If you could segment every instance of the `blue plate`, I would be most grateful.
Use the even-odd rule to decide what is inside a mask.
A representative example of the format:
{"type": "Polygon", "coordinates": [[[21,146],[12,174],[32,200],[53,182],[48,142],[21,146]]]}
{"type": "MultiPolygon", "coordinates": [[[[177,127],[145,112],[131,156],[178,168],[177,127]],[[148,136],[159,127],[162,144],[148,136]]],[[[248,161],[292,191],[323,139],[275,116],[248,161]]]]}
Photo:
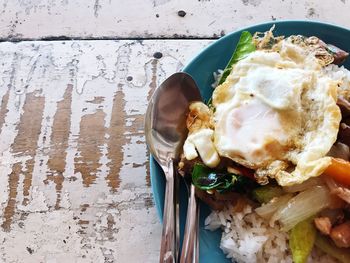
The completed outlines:
{"type": "MultiPolygon", "coordinates": [[[[257,25],[242,29],[227,35],[211,44],[196,56],[191,61],[182,71],[189,73],[194,78],[201,90],[202,97],[207,100],[211,97],[212,91],[211,85],[214,81],[213,74],[218,69],[224,69],[232,54],[240,37],[241,32],[245,30],[250,31],[252,34],[256,32],[264,32],[268,30],[275,24],[274,36],[283,35],[287,36],[298,34],[308,36],[316,36],[324,41],[350,52],[350,30],[333,25],[318,22],[308,21],[277,21],[257,25]]],[[[213,262],[220,263],[228,263],[232,261],[227,259],[219,247],[221,235],[221,231],[210,232],[204,229],[204,221],[211,211],[204,203],[201,204],[200,227],[200,263],[209,263],[213,262]]],[[[161,170],[154,159],[150,157],[150,170],[152,187],[155,204],[159,215],[162,221],[164,197],[165,180],[161,170]]],[[[186,187],[182,184],[180,188],[180,224],[182,236],[185,222],[187,203],[187,194],[186,187]]],[[[350,69],[350,59],[348,59],[344,66],[350,69]]]]}

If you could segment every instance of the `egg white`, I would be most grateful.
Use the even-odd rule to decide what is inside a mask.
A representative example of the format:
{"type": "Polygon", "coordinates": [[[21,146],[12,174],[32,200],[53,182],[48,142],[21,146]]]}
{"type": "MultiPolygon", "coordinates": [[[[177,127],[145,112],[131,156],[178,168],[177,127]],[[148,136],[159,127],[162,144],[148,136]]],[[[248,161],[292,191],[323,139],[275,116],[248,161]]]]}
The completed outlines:
{"type": "Polygon", "coordinates": [[[303,182],[309,178],[320,175],[329,164],[330,160],[326,155],[336,140],[341,116],[339,108],[336,104],[337,92],[336,82],[326,75],[316,59],[299,47],[284,41],[279,52],[255,51],[235,65],[231,73],[223,84],[217,87],[213,94],[213,103],[216,109],[214,116],[214,144],[220,156],[227,157],[243,165],[256,170],[257,177],[262,183],[267,181],[267,177],[276,178],[279,184],[284,186],[303,182]]]}
{"type": "Polygon", "coordinates": [[[252,53],[234,65],[232,71],[225,81],[215,89],[212,98],[215,111],[211,112],[205,105],[197,102],[190,106],[190,114],[189,135],[184,146],[184,156],[189,160],[200,157],[207,166],[216,167],[220,161],[220,157],[225,157],[245,166],[256,170],[256,177],[260,183],[267,183],[268,178],[275,178],[281,186],[286,186],[300,183],[311,177],[319,176],[330,163],[330,158],[326,156],[336,140],[341,118],[340,110],[336,103],[338,78],[337,80],[323,68],[313,54],[287,40],[282,40],[280,44],[280,48],[276,51],[259,50],[252,53]]]}

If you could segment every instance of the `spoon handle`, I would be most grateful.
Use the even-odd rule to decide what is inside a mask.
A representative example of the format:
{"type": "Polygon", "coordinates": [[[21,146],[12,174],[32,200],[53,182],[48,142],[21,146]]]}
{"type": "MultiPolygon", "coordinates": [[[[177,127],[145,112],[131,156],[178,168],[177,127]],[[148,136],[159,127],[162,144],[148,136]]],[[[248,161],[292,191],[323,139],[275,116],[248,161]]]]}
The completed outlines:
{"type": "Polygon", "coordinates": [[[163,215],[163,225],[161,241],[160,257],[159,262],[162,263],[176,263],[176,243],[175,236],[176,232],[175,221],[175,197],[174,192],[175,186],[174,169],[172,160],[170,160],[166,167],[162,167],[164,171],[166,179],[165,195],[163,215]]]}
{"type": "Polygon", "coordinates": [[[191,183],[190,190],[189,199],[187,213],[185,231],[182,249],[180,263],[199,263],[199,250],[198,233],[199,211],[199,207],[195,193],[195,186],[191,183]]]}

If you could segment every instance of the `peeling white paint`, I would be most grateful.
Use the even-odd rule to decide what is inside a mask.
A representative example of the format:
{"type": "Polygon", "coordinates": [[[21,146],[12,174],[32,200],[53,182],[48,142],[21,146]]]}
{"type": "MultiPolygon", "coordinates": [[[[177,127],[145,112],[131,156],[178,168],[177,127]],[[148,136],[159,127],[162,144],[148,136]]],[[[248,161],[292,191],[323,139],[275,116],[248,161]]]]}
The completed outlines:
{"type": "Polygon", "coordinates": [[[148,200],[152,198],[151,190],[146,179],[146,166],[147,160],[145,140],[143,135],[142,118],[146,110],[150,89],[158,84],[168,76],[179,69],[187,59],[211,41],[157,41],[75,41],[71,43],[55,42],[23,42],[14,44],[0,43],[0,53],[3,57],[0,67],[0,97],[2,98],[10,85],[9,102],[7,106],[8,112],[5,116],[5,124],[0,135],[0,219],[2,224],[4,210],[8,203],[9,190],[8,179],[14,163],[19,162],[23,163],[33,157],[26,155],[15,155],[12,150],[27,93],[36,91],[38,96],[43,96],[45,100],[40,132],[34,158],[35,162],[32,181],[27,204],[22,204],[23,200],[24,175],[20,174],[17,189],[15,212],[10,232],[5,232],[0,228],[0,262],[154,262],[158,259],[160,233],[161,229],[154,206],[148,200]],[[71,124],[61,196],[60,209],[54,210],[57,196],[55,181],[44,182],[47,177],[54,120],[58,102],[62,100],[68,84],[72,84],[73,88],[70,120],[71,124]],[[98,161],[100,165],[96,180],[89,187],[83,186],[81,173],[75,171],[74,159],[81,154],[78,150],[78,139],[81,133],[80,126],[82,117],[97,113],[98,109],[103,111],[106,132],[104,137],[107,141],[100,145],[101,156],[98,161]],[[123,145],[114,145],[113,149],[122,149],[120,179],[120,187],[113,192],[108,185],[106,177],[109,171],[108,142],[109,135],[107,131],[112,117],[112,109],[116,92],[124,97],[124,133],[120,134],[124,139],[123,145]],[[154,52],[161,52],[163,56],[160,60],[153,57],[154,52]],[[135,246],[139,247],[138,253],[129,253],[135,246]],[[185,50],[178,51],[179,44],[183,46],[185,50]],[[19,104],[16,104],[16,97],[20,97],[19,104]],[[19,96],[15,89],[21,89],[19,96]],[[103,98],[94,102],[95,97],[103,98]],[[132,81],[126,80],[131,75],[132,81]]]}
{"type": "MultiPolygon", "coordinates": [[[[153,205],[148,200],[153,197],[146,178],[147,171],[146,166],[147,160],[145,139],[140,121],[146,110],[150,90],[159,85],[168,75],[180,70],[189,59],[211,41],[205,40],[126,41],[43,41],[14,43],[0,42],[0,99],[10,90],[5,122],[0,135],[0,224],[4,222],[4,208],[8,205],[9,191],[9,178],[14,163],[25,163],[32,156],[15,154],[12,150],[27,93],[35,91],[45,98],[45,102],[41,127],[34,158],[35,162],[28,204],[23,204],[24,175],[20,174],[15,198],[16,204],[10,231],[6,232],[0,227],[0,262],[157,262],[161,228],[153,205]],[[52,145],[50,141],[57,104],[62,99],[68,84],[73,85],[69,139],[61,193],[60,209],[56,210],[57,186],[54,181],[43,182],[47,179],[49,155],[52,145]],[[78,146],[82,118],[101,110],[104,114],[105,141],[98,146],[101,154],[95,182],[88,187],[83,185],[82,174],[75,171],[75,158],[81,155],[78,146]],[[123,129],[121,145],[113,145],[113,150],[121,150],[121,168],[118,175],[121,182],[117,189],[112,190],[108,183],[109,164],[108,145],[110,125],[115,94],[124,97],[123,129]],[[102,101],[91,103],[96,97],[103,97],[102,101]],[[161,58],[157,59],[153,56],[157,52],[161,52],[161,58]],[[137,246],[137,253],[132,253],[137,246]]],[[[121,0],[67,1],[4,1],[0,2],[0,39],[33,39],[64,36],[70,38],[177,38],[186,37],[215,38],[239,28],[260,22],[278,19],[315,19],[350,27],[347,11],[350,7],[350,1],[303,1],[273,0],[267,2],[256,0],[221,1],[217,0],[200,1],[172,0],[131,1],[121,0]],[[177,15],[180,10],[186,11],[184,18],[177,15]]]]}
{"type": "Polygon", "coordinates": [[[79,228],[74,219],[74,211],[61,210],[42,213],[30,213],[22,225],[15,225],[14,230],[9,233],[0,235],[0,259],[4,262],[55,262],[104,262],[104,258],[98,247],[91,247],[88,251],[82,248],[81,239],[78,233],[79,228]]]}
{"type": "Polygon", "coordinates": [[[269,21],[277,19],[315,19],[350,27],[348,16],[346,11],[350,9],[350,2],[345,0],[325,0],[321,1],[303,0],[296,1],[288,0],[272,0],[268,1],[254,0],[239,0],[231,1],[209,0],[196,1],[178,0],[136,0],[132,1],[124,0],[100,0],[88,1],[84,0],[68,1],[9,1],[3,0],[0,4],[0,37],[4,39],[9,38],[21,39],[25,38],[36,39],[46,37],[57,37],[64,36],[70,38],[143,38],[154,37],[159,38],[164,37],[176,38],[180,36],[191,37],[217,37],[242,27],[256,23],[269,21]],[[178,11],[184,11],[186,16],[179,16],[178,11]]]}
{"type": "Polygon", "coordinates": [[[28,205],[25,206],[20,204],[17,207],[18,210],[25,212],[33,213],[38,212],[45,212],[49,210],[48,206],[46,202],[46,197],[43,192],[40,191],[37,185],[36,187],[33,187],[31,193],[31,197],[28,205]]]}

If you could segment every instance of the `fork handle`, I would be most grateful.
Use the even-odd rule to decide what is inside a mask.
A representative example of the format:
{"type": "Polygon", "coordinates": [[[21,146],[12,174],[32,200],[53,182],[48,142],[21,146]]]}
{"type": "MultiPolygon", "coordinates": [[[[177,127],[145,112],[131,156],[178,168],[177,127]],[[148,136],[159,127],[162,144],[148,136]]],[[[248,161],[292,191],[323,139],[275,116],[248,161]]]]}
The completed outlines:
{"type": "Polygon", "coordinates": [[[175,235],[176,231],[175,224],[175,218],[174,191],[175,183],[173,162],[169,160],[167,167],[162,167],[164,171],[166,179],[165,196],[164,202],[163,219],[163,225],[161,241],[160,255],[159,262],[162,263],[176,263],[176,247],[175,242],[176,244],[175,235]]]}
{"type": "Polygon", "coordinates": [[[180,263],[198,263],[199,259],[199,252],[198,231],[199,211],[199,207],[195,193],[195,186],[191,183],[190,190],[189,199],[187,213],[185,231],[180,260],[180,263]]]}

